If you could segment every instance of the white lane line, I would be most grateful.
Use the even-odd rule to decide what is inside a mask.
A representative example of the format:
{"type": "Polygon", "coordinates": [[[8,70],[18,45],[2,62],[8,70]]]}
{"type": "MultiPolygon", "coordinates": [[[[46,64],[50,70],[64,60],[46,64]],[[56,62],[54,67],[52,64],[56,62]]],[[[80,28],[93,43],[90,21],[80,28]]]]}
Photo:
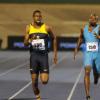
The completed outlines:
{"type": "Polygon", "coordinates": [[[10,96],[8,100],[11,100],[15,97],[22,92],[31,85],[32,81],[31,81],[26,85],[13,95],[11,97],[10,96]]]}
{"type": "Polygon", "coordinates": [[[3,73],[0,74],[0,77],[5,75],[13,71],[15,71],[15,70],[24,66],[29,63],[27,62],[22,64],[21,64],[13,68],[8,70],[3,73]]]}
{"type": "MultiPolygon", "coordinates": [[[[23,87],[17,92],[10,97],[9,98],[8,100],[12,100],[14,98],[22,92],[31,85],[32,81],[31,81],[23,87]]],[[[63,61],[66,57],[67,56],[63,56],[58,62],[57,64],[58,64],[63,61]]],[[[53,63],[50,67],[50,71],[54,68],[55,68],[56,65],[54,64],[53,63]]]]}
{"type": "Polygon", "coordinates": [[[72,89],[67,99],[67,100],[71,100],[72,97],[77,85],[83,72],[83,69],[85,68],[82,68],[76,80],[75,84],[74,84],[72,89]]]}

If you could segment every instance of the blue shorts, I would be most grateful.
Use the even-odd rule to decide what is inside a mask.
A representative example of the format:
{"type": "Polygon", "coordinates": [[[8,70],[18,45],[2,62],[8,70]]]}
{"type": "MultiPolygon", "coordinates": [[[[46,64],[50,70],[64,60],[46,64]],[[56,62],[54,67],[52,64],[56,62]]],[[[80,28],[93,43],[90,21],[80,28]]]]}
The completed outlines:
{"type": "Polygon", "coordinates": [[[96,59],[97,66],[97,70],[100,74],[100,52],[99,52],[96,59]]]}
{"type": "Polygon", "coordinates": [[[85,67],[90,66],[92,68],[95,66],[98,72],[100,72],[100,53],[96,52],[85,52],[83,53],[84,55],[83,54],[84,59],[83,63],[84,65],[83,66],[85,67]]]}

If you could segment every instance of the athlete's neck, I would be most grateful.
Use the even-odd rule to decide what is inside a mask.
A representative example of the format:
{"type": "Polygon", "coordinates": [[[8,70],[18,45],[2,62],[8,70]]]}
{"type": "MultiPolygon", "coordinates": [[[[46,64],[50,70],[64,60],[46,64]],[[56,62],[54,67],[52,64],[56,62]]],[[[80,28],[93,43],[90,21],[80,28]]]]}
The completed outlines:
{"type": "Polygon", "coordinates": [[[33,22],[32,25],[36,28],[40,28],[42,24],[43,26],[43,23],[37,23],[33,22]]]}
{"type": "Polygon", "coordinates": [[[92,27],[96,27],[98,25],[96,24],[91,24],[88,26],[92,27]]]}

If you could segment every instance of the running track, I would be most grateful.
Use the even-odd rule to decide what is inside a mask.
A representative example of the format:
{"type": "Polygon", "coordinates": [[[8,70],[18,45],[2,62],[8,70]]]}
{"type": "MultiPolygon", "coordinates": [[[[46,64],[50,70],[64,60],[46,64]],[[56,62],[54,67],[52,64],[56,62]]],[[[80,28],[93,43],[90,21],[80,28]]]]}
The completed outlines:
{"type": "MultiPolygon", "coordinates": [[[[73,57],[73,52],[59,52],[58,55],[58,64],[56,65],[53,64],[52,60],[53,56],[52,53],[53,52],[49,53],[49,57],[50,73],[50,79],[48,85],[44,86],[39,81],[39,85],[41,92],[42,100],[85,100],[85,94],[83,82],[83,77],[84,71],[82,68],[82,55],[80,52],[77,56],[76,60],[74,62],[73,57]]],[[[0,100],[35,100],[35,97],[32,90],[30,73],[29,70],[29,52],[27,51],[0,51],[0,100]]],[[[96,87],[93,83],[93,77],[91,72],[91,90],[92,100],[100,100],[100,90],[99,83],[96,87]]]]}

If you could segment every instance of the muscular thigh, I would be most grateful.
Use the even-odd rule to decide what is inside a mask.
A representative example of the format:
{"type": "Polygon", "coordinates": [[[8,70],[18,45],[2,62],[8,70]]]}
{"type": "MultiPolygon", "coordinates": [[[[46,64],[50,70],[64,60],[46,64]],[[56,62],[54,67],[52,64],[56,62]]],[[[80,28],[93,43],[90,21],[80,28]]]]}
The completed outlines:
{"type": "Polygon", "coordinates": [[[48,58],[48,54],[43,54],[45,55],[40,55],[39,59],[39,63],[40,73],[47,73],[48,75],[49,71],[49,67],[48,58]]]}
{"type": "Polygon", "coordinates": [[[36,75],[39,71],[38,62],[37,63],[38,57],[36,53],[31,53],[30,56],[30,70],[31,74],[36,73],[36,75]]]}
{"type": "Polygon", "coordinates": [[[85,54],[84,52],[84,59],[83,64],[85,65],[83,65],[85,68],[89,66],[92,67],[93,63],[93,58],[91,53],[86,52],[85,54]]]}

